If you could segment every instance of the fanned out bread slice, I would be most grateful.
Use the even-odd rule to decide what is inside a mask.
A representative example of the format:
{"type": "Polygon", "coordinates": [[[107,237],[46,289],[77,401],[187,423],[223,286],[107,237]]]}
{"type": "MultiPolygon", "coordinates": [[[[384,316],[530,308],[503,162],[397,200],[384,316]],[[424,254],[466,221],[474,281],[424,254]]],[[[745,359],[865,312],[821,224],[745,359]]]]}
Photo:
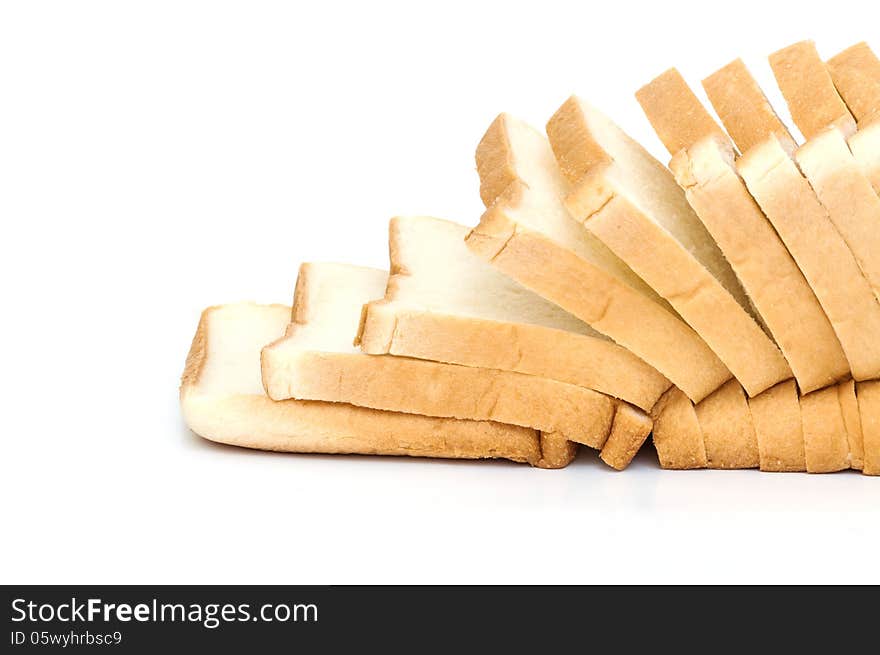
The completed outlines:
{"type": "Polygon", "coordinates": [[[869,475],[880,475],[880,381],[857,382],[856,390],[861,422],[861,429],[863,437],[863,473],[869,475]]]}
{"type": "Polygon", "coordinates": [[[765,132],[763,142],[756,133],[750,140],[757,142],[737,162],[737,169],[753,197],[775,229],[801,270],[834,328],[849,363],[852,376],[858,380],[876,378],[880,371],[880,306],[852,254],[807,180],[803,176],[786,148],[788,144],[780,141],[778,135],[784,128],[772,126],[779,120],[763,111],[761,121],[741,118],[755,111],[746,100],[750,95],[744,92],[744,102],[717,103],[711,92],[710,100],[724,123],[760,125],[765,132]]]}
{"type": "Polygon", "coordinates": [[[703,398],[730,378],[730,372],[700,337],[668,305],[603,244],[570,217],[561,201],[567,189],[546,138],[529,126],[503,113],[494,121],[477,147],[476,160],[481,182],[481,196],[487,208],[476,228],[467,236],[466,243],[473,252],[522,285],[558,305],[644,360],[696,401],[703,398]]]}
{"type": "Polygon", "coordinates": [[[376,269],[334,264],[303,264],[297,282],[293,318],[285,337],[264,348],[262,354],[263,383],[270,398],[277,401],[289,398],[348,403],[364,407],[432,416],[478,420],[491,420],[535,429],[600,449],[608,437],[617,403],[609,396],[574,385],[514,372],[463,366],[389,355],[366,355],[353,345],[363,305],[384,295],[388,274],[376,269]]]}
{"type": "Polygon", "coordinates": [[[858,131],[849,138],[849,147],[876,192],[880,195],[880,60],[865,43],[860,43],[840,53],[826,63],[835,86],[858,122],[858,131]]]}
{"type": "Polygon", "coordinates": [[[661,467],[665,469],[702,469],[707,467],[708,461],[702,431],[692,402],[678,387],[671,387],[660,399],[651,412],[653,423],[653,441],[661,467]]]}
{"type": "Polygon", "coordinates": [[[873,189],[870,181],[854,158],[842,134],[836,129],[830,129],[816,135],[796,152],[796,161],[827,211],[830,218],[852,253],[862,273],[871,287],[876,298],[880,303],[880,199],[873,189]]]}
{"type": "Polygon", "coordinates": [[[202,314],[182,378],[180,400],[185,423],[197,434],[212,441],[256,449],[308,453],[345,453],[460,458],[503,458],[535,464],[541,459],[539,436],[534,430],[497,423],[456,420],[374,410],[345,404],[290,400],[275,403],[265,395],[260,378],[260,352],[263,346],[283,335],[292,311],[288,306],[241,303],[208,308],[202,314]]]}
{"type": "Polygon", "coordinates": [[[825,63],[837,91],[860,126],[880,116],[880,60],[865,42],[860,42],[837,54],[825,63]]]}
{"type": "Polygon", "coordinates": [[[807,471],[813,473],[835,472],[849,468],[849,441],[836,385],[801,396],[800,402],[803,426],[805,458],[807,471]]]}
{"type": "Polygon", "coordinates": [[[855,120],[834,86],[830,75],[812,41],[800,41],[770,55],[769,62],[779,87],[786,101],[793,120],[807,141],[832,125],[846,135],[852,134],[856,129],[855,120]]]}
{"type": "Polygon", "coordinates": [[[806,471],[804,448],[804,441],[798,392],[794,381],[786,381],[749,400],[749,407],[756,434],[759,454],[759,466],[762,471],[787,472],[806,471]]]}
{"type": "Polygon", "coordinates": [[[864,463],[864,441],[854,380],[849,380],[838,385],[838,398],[846,430],[850,459],[850,467],[857,470],[862,470],[864,463]]]}
{"type": "Polygon", "coordinates": [[[617,470],[622,470],[628,466],[643,444],[652,430],[653,424],[651,420],[644,412],[624,403],[620,403],[616,410],[610,434],[600,452],[600,458],[607,464],[617,470]]]}
{"type": "Polygon", "coordinates": [[[604,392],[648,411],[670,384],[666,378],[630,352],[559,307],[532,292],[469,251],[464,240],[470,229],[455,223],[430,217],[400,217],[390,220],[389,235],[391,273],[383,299],[365,305],[358,341],[368,354],[387,354],[536,375],[604,392]]]}
{"type": "MultiPolygon", "coordinates": [[[[801,389],[806,392],[821,388],[847,376],[849,365],[836,334],[811,288],[771,224],[755,202],[735,168],[735,153],[730,139],[714,121],[680,75],[673,69],[642,89],[637,96],[650,122],[673,156],[669,166],[692,208],[714,239],[737,275],[758,314],[787,359],[801,389]]],[[[748,102],[759,108],[746,124],[733,126],[745,143],[752,143],[761,125],[774,124],[766,115],[776,116],[739,59],[712,76],[708,84],[714,96],[726,105],[748,102]]],[[[780,134],[789,135],[782,125],[777,121],[780,134]]]]}
{"type": "Polygon", "coordinates": [[[683,192],[670,172],[644,149],[601,113],[576,97],[571,97],[550,120],[547,129],[559,166],[572,187],[564,202],[569,212],[675,308],[678,313],[704,340],[752,396],[792,376],[791,369],[779,349],[751,313],[749,301],[733,271],[709,233],[692,210],[683,192]]]}
{"type": "Polygon", "coordinates": [[[731,380],[710,396],[695,406],[696,415],[703,435],[709,468],[728,469],[756,468],[760,465],[758,443],[747,400],[742,387],[737,381],[731,380]]]}

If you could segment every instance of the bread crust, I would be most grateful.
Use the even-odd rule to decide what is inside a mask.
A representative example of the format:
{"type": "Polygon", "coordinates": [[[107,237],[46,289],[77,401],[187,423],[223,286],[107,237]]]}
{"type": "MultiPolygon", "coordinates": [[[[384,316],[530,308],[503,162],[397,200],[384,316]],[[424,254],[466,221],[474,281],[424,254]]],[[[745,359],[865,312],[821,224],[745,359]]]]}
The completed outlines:
{"type": "Polygon", "coordinates": [[[661,467],[665,469],[701,469],[707,467],[708,461],[702,431],[692,402],[678,387],[671,387],[660,399],[651,412],[653,423],[653,440],[661,467]]]}
{"type": "Polygon", "coordinates": [[[834,386],[801,396],[800,402],[803,425],[806,468],[809,473],[824,473],[849,469],[849,446],[846,428],[838,396],[838,388],[834,386]]]}
{"type": "Polygon", "coordinates": [[[793,120],[803,135],[808,140],[829,127],[840,129],[846,136],[855,132],[856,124],[846,105],[836,90],[831,77],[812,41],[800,41],[770,55],[769,61],[778,85],[787,104],[793,120]]]}
{"type": "Polygon", "coordinates": [[[797,146],[788,129],[779,118],[766,96],[741,59],[736,59],[703,80],[702,84],[711,103],[733,141],[743,154],[763,141],[770,135],[774,135],[788,152],[794,152],[797,146]]]}
{"type": "Polygon", "coordinates": [[[877,118],[880,113],[880,60],[865,42],[860,42],[837,54],[826,62],[828,70],[835,87],[860,126],[877,118]]]}
{"type": "MultiPolygon", "coordinates": [[[[580,179],[569,178],[572,187],[565,204],[573,218],[581,223],[665,299],[705,342],[752,396],[793,375],[791,369],[777,346],[746,309],[748,302],[733,272],[666,169],[645,152],[643,157],[654,162],[650,172],[643,171],[644,183],[660,186],[658,180],[668,180],[666,187],[675,192],[661,208],[650,210],[643,208],[617,180],[631,174],[612,160],[612,153],[607,153],[605,162],[593,167],[580,179]],[[663,212],[676,216],[675,221],[686,222],[695,244],[712,250],[704,255],[707,260],[718,262],[727,277],[724,283],[697,258],[691,248],[697,248],[681,241],[660,224],[657,214],[663,212]],[[741,297],[733,297],[733,288],[741,297]]],[[[548,130],[554,150],[569,152],[576,149],[569,138],[561,145],[556,142],[560,124],[582,123],[581,132],[591,134],[582,103],[569,101],[549,120],[548,130]]],[[[661,76],[662,90],[650,86],[642,89],[643,101],[654,104],[667,87],[676,82],[661,76]]],[[[693,135],[687,130],[664,130],[662,135],[675,147],[693,135]]],[[[708,131],[704,121],[696,120],[695,134],[708,131]]],[[[584,149],[594,149],[597,139],[590,138],[584,149]]],[[[665,112],[654,120],[659,124],[669,119],[665,112]]]]}
{"type": "Polygon", "coordinates": [[[859,408],[863,438],[863,450],[864,454],[863,467],[863,474],[874,476],[880,475],[880,381],[857,382],[856,392],[859,408]]]}
{"type": "Polygon", "coordinates": [[[838,385],[838,397],[847,436],[850,464],[851,469],[862,470],[864,466],[864,443],[859,410],[854,380],[849,380],[838,385]]]}
{"type": "Polygon", "coordinates": [[[757,438],[746,398],[742,388],[735,380],[731,380],[703,401],[695,406],[696,415],[703,435],[709,468],[734,469],[757,468],[760,463],[757,438]]]}
{"type": "MultiPolygon", "coordinates": [[[[210,357],[222,357],[222,346],[212,343],[211,321],[223,320],[223,312],[228,306],[213,306],[202,313],[181,381],[180,400],[184,421],[195,433],[210,441],[243,447],[282,452],[366,454],[477,459],[500,458],[537,465],[542,458],[539,436],[534,430],[495,423],[457,420],[378,411],[345,404],[302,401],[272,402],[266,395],[217,393],[201,385],[201,374],[210,357]]],[[[289,307],[248,304],[249,311],[260,312],[283,310],[289,315],[289,307]]],[[[255,359],[254,368],[260,365],[255,359]]]]}
{"type": "Polygon", "coordinates": [[[749,407],[757,439],[760,470],[772,472],[800,472],[806,470],[803,432],[798,393],[795,381],[786,381],[749,400],[749,407]]]}
{"type": "Polygon", "coordinates": [[[651,432],[653,423],[647,414],[625,403],[619,403],[614,418],[610,434],[600,453],[600,458],[607,464],[617,470],[622,470],[628,467],[634,457],[640,449],[651,432]]]}
{"type": "Polygon", "coordinates": [[[773,225],[806,278],[832,324],[849,362],[852,375],[857,381],[880,377],[880,306],[856,261],[807,181],[778,142],[771,137],[742,156],[736,165],[749,190],[773,225]]]}

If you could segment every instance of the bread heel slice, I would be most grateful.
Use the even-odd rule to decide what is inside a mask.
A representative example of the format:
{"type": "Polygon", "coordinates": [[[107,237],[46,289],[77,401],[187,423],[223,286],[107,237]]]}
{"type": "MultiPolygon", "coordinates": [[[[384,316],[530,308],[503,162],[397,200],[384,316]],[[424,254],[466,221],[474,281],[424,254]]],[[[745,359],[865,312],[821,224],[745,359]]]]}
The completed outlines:
{"type": "Polygon", "coordinates": [[[797,386],[792,380],[779,384],[759,395],[749,399],[749,406],[754,426],[758,444],[760,470],[772,472],[797,472],[806,471],[804,448],[804,440],[797,386]]]}
{"type": "Polygon", "coordinates": [[[691,400],[678,387],[672,387],[661,397],[656,406],[652,409],[651,416],[653,420],[653,441],[662,469],[700,469],[708,467],[708,463],[702,431],[691,400]]]}
{"type": "Polygon", "coordinates": [[[760,464],[758,442],[745,394],[741,386],[733,379],[695,407],[695,412],[704,440],[709,468],[732,469],[758,468],[760,464]]]}
{"type": "Polygon", "coordinates": [[[809,473],[824,473],[844,470],[850,468],[849,446],[846,428],[839,400],[837,387],[830,387],[802,396],[800,400],[803,425],[806,468],[809,473]]]}
{"type": "Polygon", "coordinates": [[[607,464],[617,470],[624,470],[629,465],[644,443],[653,428],[653,422],[645,413],[625,403],[619,403],[615,415],[610,434],[600,453],[600,458],[607,464]]]}

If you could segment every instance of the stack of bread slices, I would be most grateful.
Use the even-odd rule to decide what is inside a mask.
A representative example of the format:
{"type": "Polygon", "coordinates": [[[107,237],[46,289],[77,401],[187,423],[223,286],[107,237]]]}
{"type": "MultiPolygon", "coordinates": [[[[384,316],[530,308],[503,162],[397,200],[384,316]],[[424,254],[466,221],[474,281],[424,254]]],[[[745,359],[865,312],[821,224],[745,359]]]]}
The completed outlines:
{"type": "Polygon", "coordinates": [[[292,306],[239,304],[211,307],[203,312],[182,378],[181,403],[187,425],[204,438],[235,445],[279,451],[508,459],[544,468],[565,467],[582,444],[596,450],[607,465],[624,470],[651,433],[661,467],[826,472],[854,469],[880,475],[880,61],[863,42],[823,62],[812,42],[800,42],[770,55],[770,65],[804,143],[794,139],[739,59],[703,80],[719,125],[674,68],[638,90],[636,97],[672,159],[666,167],[591,104],[572,96],[548,121],[545,134],[504,113],[491,124],[475,151],[484,211],[475,227],[427,217],[398,217],[389,222],[389,271],[326,262],[301,265],[292,306]]]}

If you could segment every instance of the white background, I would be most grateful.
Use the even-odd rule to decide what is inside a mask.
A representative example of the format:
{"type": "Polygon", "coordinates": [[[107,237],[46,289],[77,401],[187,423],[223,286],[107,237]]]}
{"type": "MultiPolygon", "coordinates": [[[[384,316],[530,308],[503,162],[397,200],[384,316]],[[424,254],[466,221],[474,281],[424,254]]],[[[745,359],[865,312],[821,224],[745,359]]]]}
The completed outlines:
{"type": "Polygon", "coordinates": [[[633,98],[633,91],[669,66],[677,65],[693,84],[737,56],[743,56],[770,93],[774,90],[765,55],[796,40],[813,37],[826,57],[862,38],[879,48],[877,4],[849,2],[845,12],[822,2],[799,2],[790,14],[773,2],[507,2],[488,3],[42,2],[4,3],[0,12],[0,208],[3,288],[2,349],[3,420],[0,486],[0,583],[674,582],[879,582],[880,480],[849,473],[823,476],[660,471],[649,448],[626,473],[614,473],[587,451],[566,471],[542,471],[504,463],[458,463],[381,458],[277,455],[212,445],[195,437],[182,425],[177,405],[177,383],[201,307],[234,300],[290,301],[297,265],[306,258],[384,266],[386,219],[395,214],[424,213],[474,225],[481,211],[472,151],[496,113],[510,111],[540,126],[572,91],[591,99],[666,162],[666,157],[633,98]]]}

